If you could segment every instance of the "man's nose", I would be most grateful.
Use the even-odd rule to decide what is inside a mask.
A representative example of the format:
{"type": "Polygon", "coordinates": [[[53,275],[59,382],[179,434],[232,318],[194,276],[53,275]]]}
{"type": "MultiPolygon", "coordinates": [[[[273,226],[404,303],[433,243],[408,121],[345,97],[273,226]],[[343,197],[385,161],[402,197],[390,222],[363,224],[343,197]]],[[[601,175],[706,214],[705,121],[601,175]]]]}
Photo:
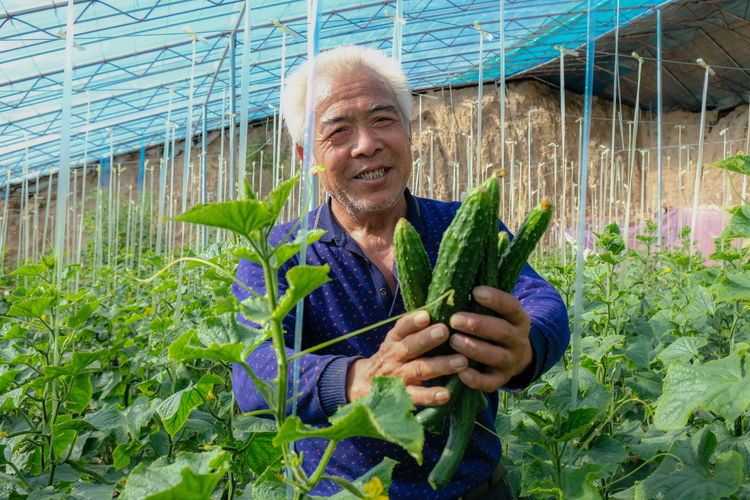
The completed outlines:
{"type": "Polygon", "coordinates": [[[369,157],[375,154],[378,150],[382,148],[382,142],[378,136],[377,132],[371,128],[364,125],[356,126],[355,133],[355,143],[352,152],[352,156],[357,156],[361,155],[369,157]]]}

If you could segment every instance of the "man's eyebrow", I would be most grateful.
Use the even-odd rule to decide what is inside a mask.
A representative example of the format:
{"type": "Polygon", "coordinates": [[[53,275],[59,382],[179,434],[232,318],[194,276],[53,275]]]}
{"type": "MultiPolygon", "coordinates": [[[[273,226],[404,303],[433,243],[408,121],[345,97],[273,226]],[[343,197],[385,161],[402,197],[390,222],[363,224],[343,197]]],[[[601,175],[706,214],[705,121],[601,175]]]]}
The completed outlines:
{"type": "Polygon", "coordinates": [[[320,121],[321,126],[326,127],[345,121],[347,117],[343,115],[338,115],[340,116],[336,116],[329,118],[325,118],[321,119],[321,123],[320,121]]]}
{"type": "Polygon", "coordinates": [[[398,112],[396,106],[392,105],[373,105],[372,107],[368,108],[368,112],[370,113],[383,111],[387,111],[398,112]]]}

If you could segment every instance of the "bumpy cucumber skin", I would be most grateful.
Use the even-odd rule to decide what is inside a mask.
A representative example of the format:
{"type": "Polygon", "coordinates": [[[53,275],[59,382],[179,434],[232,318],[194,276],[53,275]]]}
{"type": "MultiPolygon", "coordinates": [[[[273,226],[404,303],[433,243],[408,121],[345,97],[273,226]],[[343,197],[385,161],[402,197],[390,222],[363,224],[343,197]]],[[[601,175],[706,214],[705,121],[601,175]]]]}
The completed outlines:
{"type": "MultiPolygon", "coordinates": [[[[478,399],[473,398],[472,393],[478,393],[486,408],[486,400],[483,394],[478,391],[464,387],[457,375],[453,375],[449,378],[448,385],[458,381],[457,394],[448,404],[437,408],[423,418],[426,427],[432,432],[444,425],[445,407],[450,405],[450,423],[448,440],[440,459],[430,474],[429,481],[434,490],[440,490],[446,486],[459,466],[474,427],[474,420],[477,410],[482,407],[478,399]]],[[[546,230],[551,220],[552,207],[546,198],[538,206],[534,208],[522,225],[516,237],[510,243],[507,233],[500,233],[493,248],[497,248],[497,261],[498,277],[495,288],[511,293],[529,256],[546,230]]]]}
{"type": "Polygon", "coordinates": [[[462,461],[463,455],[473,432],[475,417],[479,408],[486,405],[486,399],[483,393],[475,389],[465,388],[450,413],[449,435],[444,449],[438,462],[428,476],[428,481],[434,490],[438,491],[443,489],[450,481],[462,461]]]}
{"type": "Polygon", "coordinates": [[[498,270],[502,264],[501,262],[501,258],[505,253],[510,241],[508,233],[503,231],[498,234],[497,254],[498,256],[498,270]]]}
{"type": "MultiPolygon", "coordinates": [[[[496,287],[497,283],[497,272],[496,274],[498,256],[497,252],[488,250],[497,248],[498,242],[498,234],[495,229],[498,223],[497,216],[499,212],[500,196],[499,184],[495,178],[489,178],[483,185],[489,197],[489,203],[483,207],[485,214],[481,219],[488,229],[487,240],[485,244],[474,250],[480,256],[480,263],[473,281],[473,286],[484,285],[496,287]]],[[[445,384],[451,395],[451,401],[441,406],[427,408],[416,415],[417,420],[424,425],[427,430],[433,433],[442,433],[444,429],[444,419],[459,398],[461,392],[465,387],[457,374],[451,374],[445,384]]],[[[470,299],[468,309],[472,312],[483,314],[494,314],[494,312],[470,299]]],[[[479,364],[470,361],[470,367],[479,369],[479,364]]]]}
{"type": "MultiPolygon", "coordinates": [[[[498,283],[498,275],[496,271],[498,264],[499,257],[496,250],[498,246],[498,233],[496,230],[498,222],[498,217],[500,201],[500,190],[498,181],[493,176],[484,182],[483,186],[487,189],[490,199],[490,203],[488,215],[489,224],[487,241],[481,250],[483,257],[475,279],[474,286],[488,286],[496,288],[498,283]]],[[[472,300],[471,312],[491,316],[496,315],[494,311],[478,304],[476,301],[472,300]]]]}
{"type": "Polygon", "coordinates": [[[394,240],[395,258],[400,288],[406,311],[410,312],[425,305],[430,283],[432,279],[432,271],[427,254],[417,230],[404,218],[398,221],[394,234],[394,240]]]}
{"type": "Polygon", "coordinates": [[[508,293],[512,292],[523,268],[538,242],[548,227],[552,218],[553,207],[546,197],[530,212],[514,238],[508,245],[498,262],[498,289],[508,293]]]}
{"type": "MultiPolygon", "coordinates": [[[[482,252],[476,250],[487,242],[488,215],[491,202],[487,189],[482,185],[471,191],[457,212],[452,222],[445,232],[441,242],[427,297],[428,303],[437,299],[450,289],[454,289],[453,305],[449,305],[446,301],[441,301],[437,304],[427,308],[433,323],[449,324],[449,319],[454,313],[466,310],[471,298],[471,292],[479,266],[483,258],[482,252]]],[[[429,352],[428,356],[444,355],[451,352],[450,346],[445,343],[429,352]]]]}

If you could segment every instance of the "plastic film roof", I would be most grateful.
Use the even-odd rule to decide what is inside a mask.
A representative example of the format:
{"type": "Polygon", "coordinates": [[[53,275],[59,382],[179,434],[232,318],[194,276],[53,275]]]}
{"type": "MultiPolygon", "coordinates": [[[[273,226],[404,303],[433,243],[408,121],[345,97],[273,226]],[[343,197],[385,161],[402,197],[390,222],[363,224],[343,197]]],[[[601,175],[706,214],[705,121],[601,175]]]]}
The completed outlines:
{"type": "MultiPolygon", "coordinates": [[[[74,167],[82,165],[86,149],[89,164],[109,155],[110,132],[115,155],[163,143],[171,88],[173,92],[171,120],[177,128],[177,138],[186,138],[193,40],[185,31],[186,26],[206,40],[195,43],[193,135],[201,131],[205,103],[207,130],[217,129],[222,123],[224,89],[230,87],[230,34],[236,31],[236,91],[239,95],[243,50],[244,0],[75,0],[75,39],[71,131],[71,161],[74,167]],[[86,128],[88,106],[91,118],[86,128]]],[[[11,168],[15,183],[19,181],[23,166],[28,164],[30,178],[58,167],[67,1],[0,0],[0,167],[11,168]]],[[[403,0],[402,65],[414,90],[477,82],[479,33],[473,26],[475,21],[495,39],[484,41],[484,80],[500,79],[500,1],[403,0]]],[[[548,62],[559,54],[554,45],[576,48],[584,44],[586,33],[586,1],[505,0],[506,77],[511,77],[548,62]]],[[[273,17],[302,35],[299,39],[286,36],[286,72],[293,71],[307,56],[306,2],[253,1],[251,5],[251,62],[249,99],[249,121],[259,120],[272,114],[279,102],[282,31],[269,21],[273,17]]],[[[387,13],[395,14],[396,1],[322,1],[320,50],[344,44],[361,44],[391,53],[394,21],[387,13]]],[[[648,14],[665,1],[620,0],[620,24],[625,25],[648,14]]],[[[616,0],[598,2],[597,35],[603,35],[614,29],[616,0]]],[[[237,94],[237,114],[241,97],[237,94]]]]}

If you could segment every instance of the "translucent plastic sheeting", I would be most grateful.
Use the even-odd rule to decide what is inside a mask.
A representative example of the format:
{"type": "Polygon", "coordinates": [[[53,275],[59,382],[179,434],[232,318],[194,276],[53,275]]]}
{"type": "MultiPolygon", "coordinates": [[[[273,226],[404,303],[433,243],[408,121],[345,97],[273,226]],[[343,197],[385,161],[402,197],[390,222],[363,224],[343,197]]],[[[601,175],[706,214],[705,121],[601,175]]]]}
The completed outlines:
{"type": "MultiPolygon", "coordinates": [[[[185,0],[97,2],[93,0],[76,0],[74,8],[76,26],[71,125],[71,161],[74,167],[84,163],[84,130],[89,130],[89,164],[108,154],[108,127],[114,130],[115,155],[138,149],[143,139],[146,147],[161,145],[170,87],[175,87],[172,117],[181,137],[186,133],[192,39],[183,29],[187,26],[207,40],[196,47],[194,105],[207,105],[207,129],[219,127],[222,117],[222,87],[230,85],[228,40],[235,29],[239,32],[235,61],[243,60],[242,28],[239,17],[245,0],[230,0],[219,3],[202,0],[185,0]],[[91,124],[86,128],[87,91],[91,92],[91,124]]],[[[37,1],[15,0],[3,2],[0,20],[0,132],[4,140],[0,148],[0,165],[13,169],[12,183],[20,182],[25,133],[29,133],[30,157],[29,178],[58,164],[60,132],[66,5],[37,1]]],[[[499,9],[497,0],[473,2],[470,8],[445,0],[403,0],[402,64],[415,90],[477,81],[476,37],[475,20],[496,39],[485,43],[484,80],[500,79],[499,9]]],[[[586,37],[586,2],[528,0],[504,3],[506,56],[505,73],[509,77],[554,59],[554,46],[580,47],[586,37]]],[[[307,9],[304,0],[289,2],[258,1],[253,3],[252,30],[252,69],[249,76],[249,121],[265,118],[279,102],[281,33],[269,20],[275,18],[304,36],[287,42],[286,71],[294,70],[306,56],[307,9]]],[[[340,1],[325,2],[321,16],[321,51],[343,44],[361,44],[391,52],[393,40],[393,19],[385,13],[395,14],[395,3],[340,1]]],[[[665,3],[651,0],[620,0],[622,25],[653,12],[653,7],[665,3]]],[[[599,2],[596,19],[598,34],[613,29],[615,7],[608,2],[599,2]]],[[[192,134],[199,134],[200,124],[194,121],[192,134]]]]}

